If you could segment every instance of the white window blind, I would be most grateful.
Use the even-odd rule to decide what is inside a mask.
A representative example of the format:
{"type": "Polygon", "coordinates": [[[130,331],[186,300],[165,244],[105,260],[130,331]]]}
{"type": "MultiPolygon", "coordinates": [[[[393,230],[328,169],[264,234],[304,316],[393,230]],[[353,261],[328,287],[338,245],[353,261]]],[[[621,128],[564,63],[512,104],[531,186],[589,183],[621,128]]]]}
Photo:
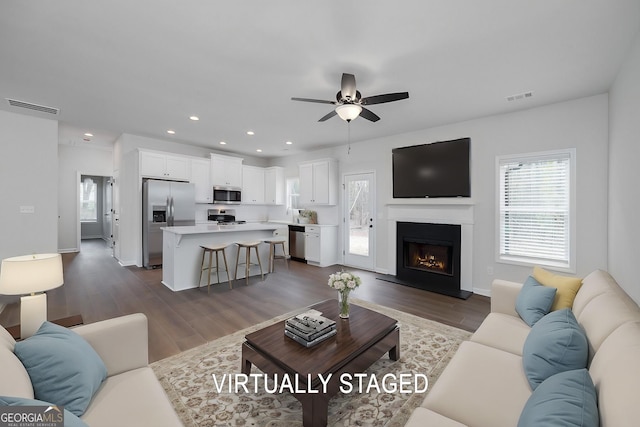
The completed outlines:
{"type": "Polygon", "coordinates": [[[571,182],[572,152],[563,152],[545,153],[517,158],[499,158],[499,256],[501,260],[532,264],[539,264],[571,269],[571,182]]]}

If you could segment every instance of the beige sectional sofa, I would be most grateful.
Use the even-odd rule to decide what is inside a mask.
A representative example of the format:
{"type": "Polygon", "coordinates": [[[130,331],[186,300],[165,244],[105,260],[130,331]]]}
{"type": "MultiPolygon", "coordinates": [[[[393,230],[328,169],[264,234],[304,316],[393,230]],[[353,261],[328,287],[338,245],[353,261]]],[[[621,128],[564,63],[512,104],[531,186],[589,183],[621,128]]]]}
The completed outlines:
{"type": "MultiPolygon", "coordinates": [[[[164,391],[148,364],[148,331],[147,318],[142,314],[133,314],[77,327],[72,329],[85,339],[98,354],[107,368],[107,377],[101,385],[81,419],[91,427],[134,426],[182,426],[182,425],[164,391]]],[[[0,395],[34,399],[34,393],[30,378],[22,363],[14,354],[15,341],[4,328],[0,329],[0,395]]]]}
{"type": "MultiPolygon", "coordinates": [[[[517,425],[522,411],[532,392],[523,367],[523,346],[531,328],[515,312],[515,302],[522,284],[495,279],[492,285],[491,312],[470,340],[463,343],[436,383],[431,388],[422,405],[413,412],[406,426],[464,426],[513,427],[517,425]]],[[[604,427],[638,426],[640,416],[640,309],[607,272],[598,270],[585,277],[575,298],[572,309],[576,319],[586,334],[589,346],[588,371],[596,389],[600,423],[604,427]]]]}

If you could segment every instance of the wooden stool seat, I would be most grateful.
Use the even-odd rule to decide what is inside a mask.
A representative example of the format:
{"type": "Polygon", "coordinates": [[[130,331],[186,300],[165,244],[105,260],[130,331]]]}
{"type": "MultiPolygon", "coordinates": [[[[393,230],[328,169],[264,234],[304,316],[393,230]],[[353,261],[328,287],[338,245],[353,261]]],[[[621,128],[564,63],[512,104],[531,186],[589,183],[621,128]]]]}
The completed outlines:
{"type": "Polygon", "coordinates": [[[238,267],[241,263],[245,265],[245,276],[246,284],[248,285],[250,265],[258,265],[260,269],[261,275],[262,280],[264,280],[264,275],[258,250],[258,246],[260,245],[261,241],[249,241],[247,242],[238,242],[234,243],[238,246],[237,253],[234,280],[237,280],[237,275],[238,267]],[[255,251],[258,264],[252,263],[250,262],[251,252],[252,247],[255,251]],[[245,249],[245,262],[243,263],[240,262],[240,253],[241,249],[245,249]]]}
{"type": "Polygon", "coordinates": [[[218,283],[220,283],[220,275],[219,277],[220,267],[219,254],[222,253],[224,265],[224,270],[227,274],[227,277],[230,289],[232,289],[232,284],[225,251],[227,245],[200,245],[203,250],[201,265],[201,272],[198,287],[202,286],[201,285],[203,273],[208,270],[207,292],[209,293],[211,282],[211,278],[212,270],[215,270],[218,283]],[[208,266],[205,266],[205,257],[208,253],[208,266]],[[215,268],[213,265],[213,254],[215,254],[215,268]]]}
{"type": "Polygon", "coordinates": [[[269,268],[268,272],[271,273],[275,271],[274,264],[275,259],[283,259],[288,264],[289,257],[286,253],[285,244],[287,240],[280,238],[270,238],[263,240],[263,242],[269,244],[270,248],[269,253],[269,268]],[[282,255],[276,255],[276,248],[279,244],[282,250],[282,255]]]}

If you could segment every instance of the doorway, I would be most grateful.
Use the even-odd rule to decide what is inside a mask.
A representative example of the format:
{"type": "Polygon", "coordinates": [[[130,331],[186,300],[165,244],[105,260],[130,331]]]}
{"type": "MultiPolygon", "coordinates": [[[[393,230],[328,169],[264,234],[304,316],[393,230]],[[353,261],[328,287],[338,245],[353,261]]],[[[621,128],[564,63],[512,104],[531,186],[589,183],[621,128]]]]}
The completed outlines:
{"type": "Polygon", "coordinates": [[[78,208],[78,248],[81,248],[81,244],[83,240],[96,239],[100,239],[105,241],[108,248],[112,248],[113,244],[113,178],[109,176],[103,176],[79,174],[78,197],[77,196],[78,208]]]}
{"type": "Polygon", "coordinates": [[[375,223],[374,219],[375,209],[375,172],[366,172],[368,173],[348,174],[344,175],[344,201],[343,205],[344,231],[344,265],[373,271],[375,266],[375,223]]]}

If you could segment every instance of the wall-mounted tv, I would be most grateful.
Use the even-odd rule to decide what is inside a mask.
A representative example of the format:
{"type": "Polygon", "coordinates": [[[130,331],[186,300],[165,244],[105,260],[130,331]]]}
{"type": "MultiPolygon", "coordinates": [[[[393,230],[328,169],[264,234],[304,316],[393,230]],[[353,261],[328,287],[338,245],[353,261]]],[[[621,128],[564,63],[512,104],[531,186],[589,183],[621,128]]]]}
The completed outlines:
{"type": "Polygon", "coordinates": [[[460,139],[398,148],[392,149],[393,185],[393,198],[410,198],[471,197],[470,172],[470,137],[460,139]]]}

